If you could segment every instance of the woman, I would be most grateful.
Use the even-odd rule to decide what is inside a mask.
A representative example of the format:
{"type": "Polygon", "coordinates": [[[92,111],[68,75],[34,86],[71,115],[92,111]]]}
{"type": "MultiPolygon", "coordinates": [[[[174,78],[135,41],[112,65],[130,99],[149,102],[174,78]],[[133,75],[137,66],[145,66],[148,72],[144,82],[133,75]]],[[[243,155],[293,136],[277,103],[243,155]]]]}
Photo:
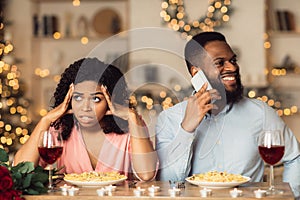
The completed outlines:
{"type": "Polygon", "coordinates": [[[15,155],[14,162],[16,164],[23,161],[32,161],[36,165],[41,162],[37,148],[39,134],[44,130],[53,129],[57,129],[61,131],[64,139],[64,148],[62,156],[57,162],[58,168],[63,166],[64,173],[80,173],[88,171],[117,171],[130,177],[132,172],[141,180],[147,181],[155,177],[157,166],[157,156],[154,150],[144,123],[135,110],[129,105],[128,98],[127,86],[123,75],[118,68],[112,65],[107,65],[95,58],[85,58],[75,62],[68,67],[64,72],[54,94],[54,105],[52,110],[40,120],[32,133],[30,138],[19,150],[15,155]]]}

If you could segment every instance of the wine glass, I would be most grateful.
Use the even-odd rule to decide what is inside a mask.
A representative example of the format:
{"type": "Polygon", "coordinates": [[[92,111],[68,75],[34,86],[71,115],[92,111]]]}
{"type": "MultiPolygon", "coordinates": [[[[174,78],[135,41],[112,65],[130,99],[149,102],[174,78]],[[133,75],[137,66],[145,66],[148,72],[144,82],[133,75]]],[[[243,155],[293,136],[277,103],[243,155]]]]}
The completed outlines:
{"type": "Polygon", "coordinates": [[[275,188],[274,183],[274,175],[273,166],[280,161],[284,154],[285,147],[284,146],[284,140],[283,133],[279,130],[267,130],[265,131],[259,135],[258,143],[258,147],[261,158],[268,164],[270,165],[269,190],[268,188],[267,193],[268,194],[281,194],[284,192],[281,190],[279,190],[275,188]]]}
{"type": "Polygon", "coordinates": [[[62,154],[63,150],[63,142],[62,137],[60,132],[55,130],[49,130],[47,131],[43,131],[40,136],[38,145],[38,149],[40,156],[44,162],[45,161],[48,165],[49,169],[49,179],[48,192],[52,192],[56,190],[54,188],[52,176],[53,172],[53,165],[62,154]]]}

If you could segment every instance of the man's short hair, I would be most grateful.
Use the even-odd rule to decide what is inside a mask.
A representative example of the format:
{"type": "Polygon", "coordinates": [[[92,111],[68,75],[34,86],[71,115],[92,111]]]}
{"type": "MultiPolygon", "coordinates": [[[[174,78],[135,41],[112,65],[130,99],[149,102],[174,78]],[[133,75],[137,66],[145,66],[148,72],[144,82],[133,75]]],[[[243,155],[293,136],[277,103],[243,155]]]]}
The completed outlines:
{"type": "Polygon", "coordinates": [[[204,48],[207,43],[211,41],[222,41],[226,42],[226,39],[224,35],[218,32],[202,32],[198,34],[192,37],[193,38],[189,41],[188,41],[185,47],[185,59],[188,70],[191,72],[190,70],[192,66],[200,67],[203,63],[202,62],[205,57],[207,54],[204,48]]]}

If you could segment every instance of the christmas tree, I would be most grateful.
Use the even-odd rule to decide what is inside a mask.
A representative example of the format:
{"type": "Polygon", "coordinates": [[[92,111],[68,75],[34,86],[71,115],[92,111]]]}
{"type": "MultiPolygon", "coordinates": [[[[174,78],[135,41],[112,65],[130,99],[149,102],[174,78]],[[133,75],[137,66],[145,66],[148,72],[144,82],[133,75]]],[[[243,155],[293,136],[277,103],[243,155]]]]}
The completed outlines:
{"type": "Polygon", "coordinates": [[[19,146],[27,140],[32,129],[33,124],[28,114],[29,100],[24,97],[25,91],[25,86],[20,79],[21,75],[17,65],[17,62],[13,55],[13,51],[14,47],[11,41],[11,34],[5,31],[6,27],[10,24],[4,20],[4,13],[5,1],[1,0],[0,3],[0,148],[4,148],[6,152],[12,153],[17,150],[19,146]]]}

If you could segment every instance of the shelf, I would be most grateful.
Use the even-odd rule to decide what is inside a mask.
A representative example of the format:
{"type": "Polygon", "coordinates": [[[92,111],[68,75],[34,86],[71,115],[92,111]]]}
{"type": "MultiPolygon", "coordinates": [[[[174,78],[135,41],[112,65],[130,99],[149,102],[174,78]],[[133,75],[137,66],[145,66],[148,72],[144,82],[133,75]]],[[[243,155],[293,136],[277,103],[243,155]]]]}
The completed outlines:
{"type": "MultiPolygon", "coordinates": [[[[57,39],[52,38],[54,37],[32,37],[32,40],[35,42],[55,42],[70,41],[74,42],[78,41],[80,42],[82,37],[64,37],[57,39]]],[[[103,41],[107,39],[111,36],[113,36],[114,35],[111,35],[107,36],[85,36],[83,37],[87,37],[89,41],[103,41]]],[[[126,40],[129,38],[125,37],[118,37],[118,40],[126,40]]]]}
{"type": "MultiPolygon", "coordinates": [[[[67,66],[82,57],[93,56],[98,58],[107,63],[119,56],[122,52],[126,52],[128,48],[128,39],[126,35],[118,33],[118,37],[112,38],[116,32],[121,32],[128,29],[128,24],[129,16],[127,11],[129,6],[128,0],[80,0],[80,7],[73,6],[72,0],[31,0],[31,12],[33,25],[32,35],[30,39],[31,51],[31,69],[33,72],[36,68],[47,69],[53,74],[61,74],[67,66]],[[122,20],[118,22],[110,20],[115,16],[107,11],[112,11],[122,20]],[[118,30],[111,31],[112,23],[118,23],[118,30]],[[59,32],[61,37],[59,39],[55,39],[52,34],[54,32],[59,32]],[[82,36],[86,36],[89,41],[82,41],[82,36]]],[[[35,92],[31,95],[34,100],[34,110],[38,111],[43,108],[47,108],[51,93],[56,84],[52,80],[51,76],[43,78],[36,77],[32,78],[35,92]]]]}
{"type": "MultiPolygon", "coordinates": [[[[37,3],[56,3],[67,2],[72,3],[72,1],[70,0],[31,0],[32,2],[37,3]]],[[[127,0],[80,0],[81,3],[88,2],[105,2],[120,1],[129,1],[127,0]]]]}
{"type": "Polygon", "coordinates": [[[268,31],[269,35],[272,37],[300,37],[300,32],[298,31],[268,31]]]}
{"type": "MultiPolygon", "coordinates": [[[[298,55],[299,53],[298,51],[300,43],[300,34],[299,13],[297,9],[300,2],[297,0],[289,0],[285,1],[279,0],[265,0],[266,6],[266,13],[265,17],[268,36],[267,40],[271,43],[271,48],[266,49],[266,66],[272,67],[277,66],[292,65],[298,68],[300,65],[300,59],[298,55]],[[285,59],[289,58],[289,60],[285,59]]],[[[285,76],[275,77],[271,77],[271,73],[269,78],[272,85],[276,85],[276,87],[282,87],[287,88],[291,83],[291,87],[295,88],[296,86],[300,91],[300,84],[294,83],[292,82],[299,82],[300,78],[300,74],[289,74],[285,76]]]]}

